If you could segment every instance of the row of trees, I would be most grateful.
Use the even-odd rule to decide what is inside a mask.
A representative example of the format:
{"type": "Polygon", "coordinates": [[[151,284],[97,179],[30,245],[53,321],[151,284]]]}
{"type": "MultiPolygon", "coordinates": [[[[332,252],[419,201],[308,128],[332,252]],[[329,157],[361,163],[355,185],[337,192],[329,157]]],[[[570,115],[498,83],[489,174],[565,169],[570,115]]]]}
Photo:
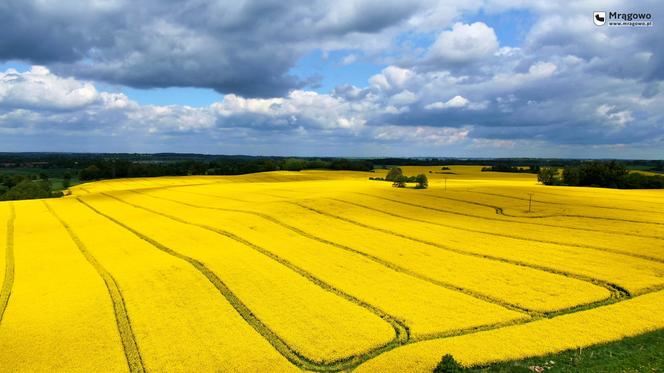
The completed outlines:
{"type": "Polygon", "coordinates": [[[387,175],[384,179],[378,177],[374,178],[372,177],[368,179],[373,180],[382,180],[389,181],[393,182],[394,187],[402,188],[406,187],[406,183],[416,183],[416,189],[424,189],[428,188],[428,180],[427,176],[423,174],[419,174],[416,176],[411,176],[409,177],[404,175],[402,169],[398,167],[394,167],[390,169],[387,175]]]}
{"type": "Polygon", "coordinates": [[[39,178],[33,175],[12,174],[14,175],[0,175],[0,200],[16,200],[57,197],[62,196],[62,192],[53,192],[51,182],[45,177],[41,177],[39,178]]]}
{"type": "Polygon", "coordinates": [[[656,175],[647,175],[637,172],[630,173],[623,163],[612,161],[602,162],[600,161],[594,161],[581,164],[577,166],[569,166],[565,167],[560,176],[557,168],[545,167],[541,168],[538,174],[538,180],[546,185],[589,186],[626,189],[659,189],[664,188],[664,176],[656,175]]]}
{"type": "MultiPolygon", "coordinates": [[[[0,152],[0,166],[14,165],[16,167],[36,167],[54,169],[82,169],[93,164],[98,164],[100,159],[128,160],[133,162],[144,163],[192,161],[199,162],[224,162],[228,161],[244,163],[243,162],[270,159],[280,161],[289,157],[246,156],[242,155],[212,155],[188,153],[158,153],[152,154],[130,153],[5,153],[0,152]],[[27,164],[32,164],[32,166],[23,166],[27,164]]],[[[374,158],[364,159],[377,166],[384,165],[408,165],[433,166],[454,164],[459,165],[480,165],[484,166],[505,165],[515,166],[530,165],[544,167],[554,167],[577,166],[587,161],[579,159],[533,158],[453,158],[437,157],[435,158],[374,158]]],[[[664,160],[621,160],[628,167],[654,171],[664,172],[664,160]]],[[[328,157],[299,157],[299,159],[312,160],[332,161],[336,158],[328,157]]]]}
{"type": "Polygon", "coordinates": [[[539,173],[540,169],[540,165],[528,165],[526,168],[516,165],[502,163],[482,168],[481,171],[484,172],[490,171],[495,172],[501,172],[522,173],[531,173],[535,174],[539,173]]]}
{"type": "Polygon", "coordinates": [[[79,179],[84,180],[137,177],[174,176],[197,175],[233,175],[280,170],[297,171],[308,169],[327,169],[338,170],[371,171],[374,163],[366,160],[334,159],[266,158],[224,158],[217,160],[154,161],[134,161],[126,159],[100,159],[95,163],[83,168],[79,173],[79,179]]]}

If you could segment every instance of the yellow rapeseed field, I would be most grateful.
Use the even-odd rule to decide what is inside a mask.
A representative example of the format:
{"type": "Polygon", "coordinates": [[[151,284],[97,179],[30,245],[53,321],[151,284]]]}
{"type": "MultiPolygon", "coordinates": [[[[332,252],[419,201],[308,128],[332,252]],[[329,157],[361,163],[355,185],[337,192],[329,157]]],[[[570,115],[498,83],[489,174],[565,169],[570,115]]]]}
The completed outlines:
{"type": "Polygon", "coordinates": [[[195,223],[226,230],[268,251],[272,254],[300,268],[306,268],[312,277],[382,310],[398,319],[404,320],[411,333],[411,337],[445,333],[527,317],[526,313],[517,312],[449,288],[409,275],[395,265],[391,265],[356,253],[347,248],[324,241],[294,227],[284,229],[284,225],[267,215],[256,216],[251,214],[215,210],[207,208],[201,211],[188,205],[177,204],[163,199],[147,198],[139,194],[119,194],[122,200],[166,213],[170,211],[179,210],[178,216],[195,223]]]}
{"type": "Polygon", "coordinates": [[[130,206],[103,196],[82,199],[96,209],[116,219],[130,217],[126,224],[171,250],[198,261],[216,275],[269,330],[299,354],[310,360],[318,362],[331,362],[361,354],[389,343],[395,336],[395,330],[376,313],[367,308],[345,299],[311,281],[294,270],[231,237],[176,221],[169,218],[130,206]]]}
{"type": "Polygon", "coordinates": [[[526,356],[536,356],[567,349],[580,348],[595,344],[599,341],[610,341],[664,327],[661,315],[661,306],[664,302],[664,292],[659,291],[612,305],[518,325],[450,338],[415,343],[390,351],[360,366],[359,372],[395,372],[432,371],[442,354],[451,353],[464,365],[481,365],[503,360],[520,358],[526,356]]]}
{"type": "Polygon", "coordinates": [[[429,372],[446,352],[467,366],[538,355],[611,341],[664,327],[664,191],[558,187],[538,185],[533,174],[481,172],[479,166],[452,166],[448,168],[404,166],[405,175],[427,174],[430,186],[424,190],[393,188],[389,182],[368,180],[386,175],[387,168],[371,172],[329,171],[273,172],[234,176],[198,176],[107,180],[73,186],[70,195],[60,199],[0,202],[0,372],[102,372],[332,371],[429,372]]]}
{"type": "Polygon", "coordinates": [[[41,201],[24,201],[14,204],[16,217],[13,223],[13,242],[14,279],[6,309],[0,323],[0,370],[32,372],[39,371],[124,371],[128,370],[119,333],[115,321],[113,304],[102,279],[80,252],[56,218],[52,216],[41,201]]]}
{"type": "Polygon", "coordinates": [[[14,221],[14,210],[13,205],[6,203],[0,205],[0,323],[5,309],[8,303],[8,299],[13,285],[14,268],[13,251],[13,238],[8,233],[8,229],[13,231],[14,221]]]}
{"type": "Polygon", "coordinates": [[[269,343],[247,324],[206,278],[187,262],[164,253],[122,227],[99,215],[75,199],[66,199],[48,203],[71,229],[86,251],[107,269],[121,290],[120,295],[131,320],[131,332],[140,351],[139,359],[146,370],[155,372],[177,370],[210,371],[221,365],[234,369],[263,370],[272,367],[286,370],[289,366],[288,361],[276,352],[269,343]]]}

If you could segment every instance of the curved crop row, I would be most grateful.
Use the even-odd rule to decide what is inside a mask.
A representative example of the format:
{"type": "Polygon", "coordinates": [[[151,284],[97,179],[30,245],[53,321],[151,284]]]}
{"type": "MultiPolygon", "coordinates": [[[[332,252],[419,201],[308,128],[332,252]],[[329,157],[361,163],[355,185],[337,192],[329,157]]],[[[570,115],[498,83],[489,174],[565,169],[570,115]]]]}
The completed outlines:
{"type": "Polygon", "coordinates": [[[93,266],[106,285],[109,295],[112,300],[116,320],[118,329],[129,368],[132,373],[145,371],[140,352],[138,347],[127,311],[124,298],[114,278],[95,258],[88,250],[76,234],[71,228],[52,208],[48,203],[44,202],[44,204],[52,215],[60,222],[87,261],[93,266]]]}
{"type": "MultiPolygon", "coordinates": [[[[624,293],[639,294],[655,289],[664,284],[660,274],[664,267],[662,263],[616,254],[597,251],[590,253],[590,249],[581,251],[572,247],[568,248],[545,244],[533,245],[524,245],[515,240],[507,239],[495,239],[488,242],[478,235],[457,237],[449,236],[445,245],[434,241],[433,238],[444,234],[440,228],[422,226],[418,224],[407,224],[394,222],[388,218],[382,218],[375,214],[371,214],[372,224],[366,224],[354,219],[349,219],[332,213],[330,217],[341,220],[347,219],[349,223],[410,240],[414,242],[419,242],[442,249],[496,260],[577,278],[584,281],[598,283],[604,286],[624,293]]],[[[311,207],[298,202],[288,202],[294,205],[298,205],[311,211],[311,207]]]]}
{"type": "Polygon", "coordinates": [[[420,211],[413,216],[426,216],[429,221],[434,219],[441,226],[446,226],[454,229],[467,230],[471,229],[477,233],[529,241],[547,243],[555,245],[589,248],[647,260],[661,262],[664,258],[664,253],[653,243],[651,238],[646,235],[640,236],[621,235],[617,236],[609,232],[602,232],[606,235],[599,236],[595,233],[590,234],[583,231],[574,235],[574,231],[564,227],[550,226],[533,222],[515,222],[494,218],[477,219],[474,217],[461,214],[460,220],[447,218],[448,211],[420,204],[401,201],[369,194],[363,194],[381,201],[385,201],[406,207],[400,211],[404,211],[413,208],[420,211]],[[516,230],[513,225],[515,223],[522,225],[525,224],[530,229],[516,230]],[[432,211],[433,213],[423,214],[422,210],[432,211]],[[504,232],[519,232],[519,235],[504,232]],[[466,228],[471,224],[474,228],[466,228]],[[555,239],[548,238],[553,235],[555,239]],[[483,223],[488,219],[489,223],[483,223]],[[437,212],[442,214],[436,216],[437,212]],[[587,242],[592,240],[592,244],[587,242]]]}
{"type": "MultiPolygon", "coordinates": [[[[644,237],[658,239],[662,239],[661,237],[627,232],[583,227],[572,227],[561,225],[545,223],[537,223],[524,221],[508,220],[493,217],[461,212],[453,210],[434,207],[408,202],[386,197],[373,195],[368,193],[356,192],[357,194],[364,195],[385,200],[410,206],[424,208],[435,211],[456,215],[464,216],[472,218],[505,223],[544,227],[562,228],[579,231],[617,235],[643,238],[644,237]]],[[[494,209],[496,208],[493,206],[486,206],[494,209]]],[[[479,204],[476,202],[469,202],[473,204],[479,204]]],[[[430,196],[436,198],[438,196],[430,196]]]]}
{"type": "Polygon", "coordinates": [[[431,372],[444,354],[451,354],[466,366],[486,365],[496,361],[515,360],[530,356],[537,356],[569,349],[578,349],[631,336],[650,331],[664,328],[664,314],[661,305],[664,300],[664,292],[661,291],[645,295],[607,306],[519,325],[453,337],[410,344],[393,350],[366,362],[357,369],[358,372],[431,372]]]}
{"type": "Polygon", "coordinates": [[[513,260],[491,255],[478,254],[468,251],[453,248],[436,242],[425,240],[415,237],[392,231],[378,227],[365,224],[361,222],[317,209],[298,202],[288,202],[314,212],[360,226],[361,227],[374,230],[416,242],[436,247],[440,249],[451,251],[466,255],[508,263],[513,265],[525,267],[579,279],[579,280],[595,284],[600,284],[610,291],[616,296],[620,296],[629,295],[629,293],[618,285],[610,283],[593,278],[539,265],[513,260]]]}
{"type": "Polygon", "coordinates": [[[15,278],[10,299],[0,326],[0,370],[11,372],[45,372],[49,371],[84,372],[97,371],[118,372],[129,371],[130,367],[124,352],[111,299],[103,280],[81,253],[58,220],[50,212],[41,200],[14,202],[15,210],[13,233],[13,245],[15,269],[15,278]]]}
{"type": "Polygon", "coordinates": [[[438,221],[428,220],[396,213],[384,209],[380,209],[359,203],[336,198],[330,198],[331,200],[386,214],[395,217],[448,228],[474,233],[486,234],[492,236],[508,238],[517,240],[575,247],[592,249],[602,251],[618,254],[625,255],[647,260],[664,263],[664,258],[660,258],[628,252],[624,250],[614,249],[589,245],[585,245],[572,243],[567,243],[554,240],[540,239],[530,238],[507,233],[500,233],[477,229],[470,228],[463,226],[442,223],[438,221]]]}
{"type": "MultiPolygon", "coordinates": [[[[432,277],[433,272],[428,273],[412,265],[406,266],[398,262],[413,256],[415,253],[395,247],[391,250],[376,250],[372,251],[367,247],[373,242],[367,242],[359,248],[354,248],[345,244],[338,243],[341,237],[326,239],[319,237],[323,232],[317,231],[318,235],[307,232],[291,224],[285,223],[290,219],[282,211],[281,218],[277,219],[262,212],[258,212],[234,209],[236,212],[255,215],[272,222],[307,238],[321,242],[369,259],[384,266],[445,288],[462,292],[477,298],[509,308],[527,312],[534,316],[542,313],[546,314],[563,312],[567,307],[571,309],[577,307],[578,303],[570,304],[566,307],[549,309],[543,309],[535,303],[523,303],[519,297],[514,297],[513,289],[505,289],[510,296],[500,296],[491,289],[487,290],[481,287],[469,288],[469,284],[463,285],[462,276],[448,275],[444,269],[432,277]],[[536,310],[525,307],[537,307],[536,310]],[[392,250],[397,256],[391,255],[392,250]]],[[[490,262],[466,257],[465,261],[472,267],[482,267],[482,273],[477,275],[484,277],[489,276],[495,280],[506,273],[500,271],[502,263],[498,267],[490,262]]],[[[517,282],[527,288],[527,281],[545,282],[555,280],[572,282],[573,280],[557,276],[553,276],[546,272],[529,272],[528,280],[522,278],[517,272],[509,282],[517,282]]],[[[223,208],[202,206],[160,197],[156,197],[152,194],[147,194],[154,198],[166,199],[179,204],[183,204],[195,207],[228,211],[233,210],[223,208]]],[[[446,257],[445,262],[458,263],[460,258],[455,258],[456,253],[451,253],[446,257]]],[[[604,302],[603,296],[588,303],[604,302]]],[[[579,291],[579,284],[575,284],[571,291],[579,291]]],[[[537,297],[538,292],[532,292],[530,297],[537,297]]],[[[556,289],[548,288],[549,292],[556,289]]],[[[563,295],[568,298],[570,294],[563,295]]],[[[610,293],[605,293],[606,297],[610,293]]]]}
{"type": "Polygon", "coordinates": [[[212,371],[221,367],[234,371],[242,370],[263,371],[272,368],[281,371],[295,370],[291,363],[280,354],[238,315],[236,311],[207,279],[187,262],[165,253],[121,226],[96,213],[75,199],[64,199],[52,203],[53,207],[70,227],[89,252],[112,274],[121,290],[146,370],[155,372],[170,371],[212,371]]]}
{"type": "MultiPolygon", "coordinates": [[[[339,226],[344,233],[333,233],[339,224],[320,222],[326,226],[325,230],[308,229],[318,236],[325,235],[329,236],[325,241],[338,248],[344,249],[371,259],[381,264],[436,284],[451,288],[490,302],[536,313],[559,312],[566,308],[574,308],[581,304],[592,304],[609,299],[611,293],[592,284],[585,284],[577,280],[544,271],[528,269],[521,265],[517,268],[503,260],[498,261],[465,252],[444,251],[432,252],[426,243],[402,242],[404,238],[392,239],[392,245],[388,246],[385,240],[372,237],[372,231],[355,234],[356,228],[339,226]],[[453,268],[470,268],[475,268],[472,275],[453,275],[453,268]],[[486,288],[483,279],[494,282],[494,287],[486,288]],[[540,291],[548,295],[543,298],[546,303],[541,303],[540,291]],[[550,292],[565,289],[554,297],[550,292]],[[421,254],[427,257],[427,261],[418,260],[421,254]],[[537,291],[531,291],[527,288],[534,286],[537,291]],[[373,238],[358,241],[359,237],[373,238]],[[557,298],[565,304],[556,303],[557,298]],[[501,280],[504,276],[504,286],[501,280]],[[437,269],[435,263],[440,265],[437,269]]],[[[280,216],[279,224],[283,226],[288,220],[292,222],[286,226],[300,226],[317,221],[316,215],[311,215],[302,220],[298,214],[292,217],[282,207],[276,210],[280,216]]]]}
{"type": "MultiPolygon", "coordinates": [[[[486,207],[490,209],[498,211],[498,210],[502,211],[501,215],[513,218],[536,219],[542,219],[560,217],[577,218],[595,220],[603,220],[639,224],[660,225],[664,225],[664,222],[647,221],[632,219],[587,215],[563,213],[553,213],[545,215],[532,214],[528,215],[516,215],[505,212],[505,207],[503,207],[486,203],[466,200],[464,199],[448,197],[432,194],[423,194],[422,196],[439,199],[452,201],[486,207]]],[[[556,225],[563,227],[570,227],[563,225],[556,225]]]]}
{"type": "MultiPolygon", "coordinates": [[[[202,221],[214,221],[215,226],[223,226],[225,230],[232,230],[236,236],[241,232],[248,236],[253,233],[251,240],[261,244],[247,243],[268,251],[275,259],[292,263],[311,273],[306,276],[316,282],[318,277],[338,288],[343,287],[347,293],[353,293],[363,300],[371,297],[371,304],[384,309],[392,309],[393,315],[408,319],[413,319],[413,312],[404,312],[408,303],[416,303],[421,304],[417,313],[421,319],[438,314],[441,321],[446,319],[445,315],[454,314],[472,309],[472,316],[492,314],[499,319],[504,317],[510,319],[519,318],[524,315],[506,312],[502,307],[525,313],[529,311],[517,306],[461,288],[457,286],[432,279],[369,254],[316,236],[264,213],[242,210],[203,206],[137,192],[160,201],[168,201],[180,205],[217,212],[229,212],[245,215],[244,219],[237,219],[234,214],[224,218],[223,214],[205,215],[197,217],[202,221]],[[465,305],[450,309],[457,302],[465,305]],[[251,215],[261,219],[251,220],[251,215]],[[497,306],[491,306],[483,302],[493,303],[497,306]],[[480,299],[471,302],[470,297],[480,299]],[[242,229],[246,224],[253,227],[242,229]],[[298,234],[293,236],[290,232],[298,234]]],[[[180,215],[187,215],[189,219],[196,219],[195,215],[185,210],[180,210],[180,215]]],[[[174,208],[159,201],[159,207],[167,210],[174,208]]],[[[145,207],[145,201],[141,200],[141,206],[145,207]]],[[[458,320],[461,328],[465,323],[458,320]]],[[[422,331],[413,333],[422,335],[422,331]]]]}
{"type": "MultiPolygon", "coordinates": [[[[521,320],[523,321],[508,323],[502,323],[464,330],[452,334],[444,335],[430,336],[418,339],[410,340],[402,340],[397,343],[386,346],[381,349],[371,353],[358,356],[354,359],[347,361],[346,364],[327,368],[330,370],[335,370],[343,368],[350,368],[367,360],[374,358],[380,358],[381,355],[395,349],[398,351],[401,345],[410,345],[416,341],[431,340],[436,340],[442,337],[457,336],[469,334],[471,335],[476,332],[488,330],[501,330],[498,328],[509,327],[510,325],[531,323],[529,320],[521,320]]],[[[136,207],[141,208],[154,213],[159,213],[159,211],[150,211],[153,209],[138,205],[136,207]]],[[[130,205],[135,206],[135,203],[128,202],[130,205]]],[[[181,214],[185,213],[181,210],[179,210],[181,214]]],[[[193,224],[190,222],[184,222],[188,224],[193,224]]],[[[164,208],[169,209],[166,205],[164,208]]],[[[108,196],[112,198],[118,198],[115,197],[108,196]]]]}
{"type": "MultiPolygon", "coordinates": [[[[592,204],[559,202],[547,201],[538,199],[538,203],[546,204],[563,206],[586,207],[613,210],[617,210],[631,212],[654,213],[658,213],[659,211],[642,210],[638,209],[633,209],[621,207],[608,206],[596,205],[592,204]]],[[[519,197],[506,194],[494,193],[474,190],[468,189],[463,192],[472,193],[485,195],[517,200],[524,201],[528,201],[528,199],[523,197],[519,197]]],[[[538,195],[540,192],[538,190],[538,195]]]]}
{"type": "MultiPolygon", "coordinates": [[[[163,251],[186,261],[190,263],[213,283],[217,288],[228,300],[242,317],[283,355],[296,365],[310,370],[336,370],[353,362],[355,355],[322,361],[317,357],[313,358],[300,352],[303,345],[299,343],[297,348],[292,347],[288,339],[290,335],[274,332],[274,323],[272,326],[259,317],[267,314],[253,309],[223,281],[215,274],[218,270],[200,260],[184,254],[148,236],[144,233],[122,222],[85,201],[81,201],[96,212],[128,230],[163,251]]],[[[360,355],[378,353],[397,344],[407,336],[407,331],[397,320],[375,309],[367,308],[360,304],[350,302],[355,306],[379,317],[376,319],[386,321],[386,325],[391,325],[392,338],[383,343],[364,352],[360,355]]],[[[357,334],[368,328],[375,328],[373,333],[376,338],[383,339],[383,331],[373,319],[357,320],[357,331],[350,334],[357,334]]],[[[350,308],[344,306],[345,312],[344,317],[350,322],[355,320],[350,308]]],[[[156,216],[174,220],[180,224],[190,224],[183,221],[178,222],[175,217],[166,217],[147,210],[139,206],[134,207],[145,210],[156,216]]],[[[327,325],[342,332],[347,333],[340,325],[327,325]]],[[[330,292],[333,287],[320,288],[322,281],[315,285],[320,289],[330,292]]],[[[328,307],[321,307],[319,312],[326,313],[333,310],[328,307]]],[[[272,285],[289,285],[286,280],[283,284],[277,281],[272,285]]],[[[200,241],[204,238],[199,233],[196,240],[200,241]]],[[[265,274],[271,274],[275,271],[267,269],[265,274]]],[[[331,306],[338,308],[343,305],[339,303],[331,306]]],[[[119,202],[123,202],[109,195],[109,196],[119,202]]],[[[235,264],[226,262],[226,266],[235,264]]],[[[333,292],[335,296],[342,292],[333,292]]],[[[308,318],[309,323],[315,318],[308,318]]],[[[309,301],[316,301],[317,297],[309,301]]],[[[302,277],[302,272],[297,274],[302,277]]],[[[335,312],[341,310],[336,308],[335,312]]],[[[310,349],[315,346],[308,346],[310,349]]],[[[228,238],[233,238],[223,235],[228,238]]]]}

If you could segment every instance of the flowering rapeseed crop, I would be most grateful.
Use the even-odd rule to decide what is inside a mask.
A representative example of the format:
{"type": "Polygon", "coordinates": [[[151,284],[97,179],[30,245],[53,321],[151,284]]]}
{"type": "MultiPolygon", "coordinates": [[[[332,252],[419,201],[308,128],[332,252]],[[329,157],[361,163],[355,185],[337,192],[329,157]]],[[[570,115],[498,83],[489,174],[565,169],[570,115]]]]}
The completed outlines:
{"type": "Polygon", "coordinates": [[[534,175],[482,172],[478,166],[404,167],[405,175],[428,174],[429,190],[393,189],[391,184],[367,179],[384,176],[386,169],[370,173],[336,171],[273,172],[236,176],[165,177],[99,181],[72,187],[72,195],[58,200],[1,202],[0,212],[0,370],[21,372],[82,371],[294,371],[298,370],[335,371],[358,367],[367,371],[430,371],[443,354],[451,353],[466,366],[518,358],[596,344],[664,327],[664,206],[662,191],[551,187],[538,186],[534,175]],[[531,193],[535,197],[528,212],[531,193]]]}

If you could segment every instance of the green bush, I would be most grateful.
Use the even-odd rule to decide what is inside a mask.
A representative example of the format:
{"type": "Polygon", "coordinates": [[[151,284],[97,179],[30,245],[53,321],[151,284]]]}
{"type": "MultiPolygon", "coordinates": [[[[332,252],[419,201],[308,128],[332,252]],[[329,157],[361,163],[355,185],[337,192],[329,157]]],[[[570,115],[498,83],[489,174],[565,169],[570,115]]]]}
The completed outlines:
{"type": "Polygon", "coordinates": [[[46,181],[37,181],[25,180],[10,189],[0,197],[3,200],[17,200],[41,198],[51,198],[50,182],[46,181]]]}
{"type": "MultiPolygon", "coordinates": [[[[393,187],[401,188],[405,188],[406,186],[407,181],[408,183],[409,178],[402,175],[397,177],[393,180],[393,187]]],[[[386,180],[388,180],[387,177],[386,180]]]]}
{"type": "Polygon", "coordinates": [[[403,176],[403,171],[398,167],[392,167],[385,178],[385,180],[396,182],[401,178],[405,176],[403,176]]]}
{"type": "Polygon", "coordinates": [[[545,185],[553,185],[557,184],[558,180],[557,175],[557,170],[556,168],[548,167],[541,167],[538,173],[538,181],[545,185]]]}
{"type": "Polygon", "coordinates": [[[417,184],[416,188],[419,189],[424,189],[428,188],[428,179],[426,175],[424,174],[420,174],[415,177],[415,181],[417,184]]]}
{"type": "Polygon", "coordinates": [[[646,175],[636,172],[630,173],[627,169],[624,164],[614,161],[592,161],[590,162],[585,162],[577,166],[568,166],[564,168],[562,175],[562,184],[570,186],[592,186],[610,188],[633,189],[659,189],[664,188],[664,176],[658,175],[646,175]]]}
{"type": "Polygon", "coordinates": [[[456,361],[451,354],[445,354],[441,360],[435,368],[433,372],[436,373],[453,373],[462,372],[465,370],[463,366],[456,361]]]}

